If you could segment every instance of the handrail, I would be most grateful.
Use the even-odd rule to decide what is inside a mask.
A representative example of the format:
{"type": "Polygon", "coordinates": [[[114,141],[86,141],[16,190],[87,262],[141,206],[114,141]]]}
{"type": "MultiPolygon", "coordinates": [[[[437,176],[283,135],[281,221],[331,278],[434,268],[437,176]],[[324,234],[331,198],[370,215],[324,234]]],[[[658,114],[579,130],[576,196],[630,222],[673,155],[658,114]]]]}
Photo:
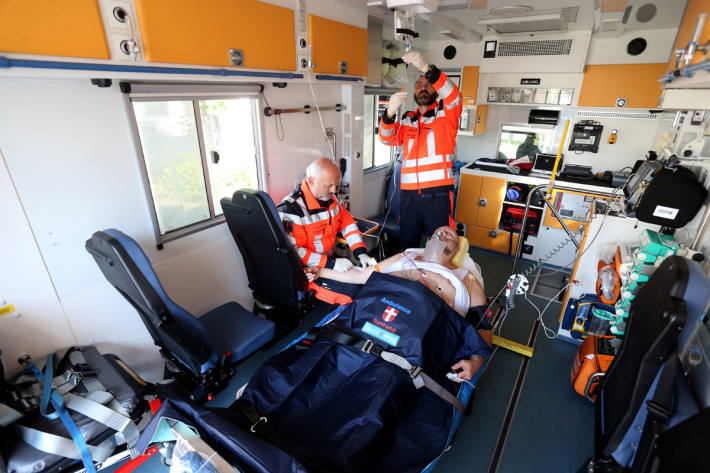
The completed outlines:
{"type": "MultiPolygon", "coordinates": [[[[272,115],[277,115],[287,113],[305,113],[307,114],[317,110],[309,105],[305,105],[304,107],[299,108],[285,109],[266,107],[264,109],[264,115],[268,117],[272,115]]],[[[337,111],[341,111],[346,109],[345,105],[337,104],[333,106],[318,107],[317,109],[321,111],[328,111],[332,110],[337,111]]]]}
{"type": "MultiPolygon", "coordinates": [[[[528,194],[521,227],[519,232],[519,236],[511,272],[515,273],[515,268],[521,252],[524,236],[524,232],[532,196],[536,193],[541,196],[548,207],[552,211],[553,215],[559,222],[579,251],[580,244],[574,237],[571,231],[565,223],[557,211],[541,191],[541,189],[546,188],[548,192],[554,190],[558,190],[572,192],[581,192],[579,189],[547,183],[533,187],[528,194]]],[[[616,197],[615,188],[611,192],[589,191],[581,191],[585,194],[597,197],[608,198],[616,197]]]]}

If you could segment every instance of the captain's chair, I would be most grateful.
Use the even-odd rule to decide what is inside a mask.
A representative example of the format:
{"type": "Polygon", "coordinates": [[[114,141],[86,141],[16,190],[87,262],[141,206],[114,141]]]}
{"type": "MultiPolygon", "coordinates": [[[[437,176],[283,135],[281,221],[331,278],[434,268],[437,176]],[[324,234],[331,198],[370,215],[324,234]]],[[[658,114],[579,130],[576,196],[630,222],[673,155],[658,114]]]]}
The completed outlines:
{"type": "Polygon", "coordinates": [[[208,396],[221,390],[234,374],[236,362],[242,360],[274,338],[274,323],[251,313],[235,302],[228,302],[196,318],[169,298],[159,281],[146,255],[133,239],[116,229],[109,229],[94,233],[85,245],[106,278],[128,301],[137,311],[168,365],[181,378],[193,384],[188,390],[199,387],[208,396]]]}
{"type": "Polygon", "coordinates": [[[220,203],[230,230],[242,256],[255,303],[254,313],[263,313],[277,322],[282,327],[291,325],[304,316],[313,306],[313,298],[308,288],[309,284],[301,262],[292,248],[286,236],[278,213],[270,196],[262,191],[243,188],[235,192],[231,198],[221,198],[220,203]]]}

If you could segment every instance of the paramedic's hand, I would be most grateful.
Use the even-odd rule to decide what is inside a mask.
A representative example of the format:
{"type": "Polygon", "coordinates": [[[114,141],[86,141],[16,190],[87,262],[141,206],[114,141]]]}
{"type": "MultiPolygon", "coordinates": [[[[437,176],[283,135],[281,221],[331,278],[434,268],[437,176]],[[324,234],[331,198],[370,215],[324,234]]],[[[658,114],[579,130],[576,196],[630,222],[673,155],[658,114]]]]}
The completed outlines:
{"type": "Polygon", "coordinates": [[[461,360],[452,366],[451,368],[455,373],[459,368],[463,370],[458,372],[458,380],[454,379],[457,382],[470,381],[475,375],[481,367],[485,358],[481,356],[473,356],[472,359],[465,359],[461,360]]]}
{"type": "Polygon", "coordinates": [[[341,272],[345,272],[353,268],[353,264],[349,259],[345,258],[337,258],[336,257],[335,262],[333,269],[335,271],[341,272]]]}
{"type": "Polygon", "coordinates": [[[400,91],[396,93],[391,96],[387,108],[386,113],[389,118],[393,118],[396,114],[399,107],[405,103],[407,99],[407,92],[400,91]]]}
{"type": "Polygon", "coordinates": [[[421,52],[417,50],[413,50],[406,53],[402,56],[402,60],[407,63],[412,64],[416,68],[423,73],[426,73],[429,68],[429,64],[427,62],[424,58],[421,52]]]}
{"type": "Polygon", "coordinates": [[[304,270],[305,273],[309,282],[313,282],[314,280],[318,279],[320,272],[320,267],[316,266],[311,266],[309,267],[305,267],[304,270]]]}
{"type": "Polygon", "coordinates": [[[371,257],[366,254],[361,254],[358,258],[360,261],[362,267],[365,268],[369,266],[374,266],[378,263],[377,262],[374,258],[371,257]]]}

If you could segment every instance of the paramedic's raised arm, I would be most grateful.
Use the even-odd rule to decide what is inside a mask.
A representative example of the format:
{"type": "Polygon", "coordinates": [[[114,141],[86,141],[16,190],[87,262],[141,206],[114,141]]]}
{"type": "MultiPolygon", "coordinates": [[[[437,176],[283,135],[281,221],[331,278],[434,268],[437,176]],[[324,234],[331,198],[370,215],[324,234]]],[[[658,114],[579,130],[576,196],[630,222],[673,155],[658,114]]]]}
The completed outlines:
{"type": "Polygon", "coordinates": [[[389,146],[398,146],[402,144],[403,138],[403,130],[396,119],[396,114],[399,107],[405,103],[407,99],[407,92],[397,92],[391,96],[387,109],[381,116],[378,131],[378,135],[381,142],[389,146]]]}
{"type": "Polygon", "coordinates": [[[443,102],[443,108],[445,115],[446,121],[450,126],[455,134],[458,131],[459,121],[462,111],[462,98],[458,88],[446,75],[433,65],[431,65],[424,75],[436,91],[443,102]]]}

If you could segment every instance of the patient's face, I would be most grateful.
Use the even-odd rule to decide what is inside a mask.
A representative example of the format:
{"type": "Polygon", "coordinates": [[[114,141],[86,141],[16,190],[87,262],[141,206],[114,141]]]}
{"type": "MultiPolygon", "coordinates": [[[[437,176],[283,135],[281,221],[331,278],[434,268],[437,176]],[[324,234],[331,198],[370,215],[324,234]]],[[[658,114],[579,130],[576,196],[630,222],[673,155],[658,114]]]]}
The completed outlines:
{"type": "Polygon", "coordinates": [[[436,238],[447,243],[443,251],[443,256],[442,258],[444,263],[449,263],[458,250],[458,236],[453,228],[446,226],[442,226],[435,231],[431,238],[436,238]]]}

